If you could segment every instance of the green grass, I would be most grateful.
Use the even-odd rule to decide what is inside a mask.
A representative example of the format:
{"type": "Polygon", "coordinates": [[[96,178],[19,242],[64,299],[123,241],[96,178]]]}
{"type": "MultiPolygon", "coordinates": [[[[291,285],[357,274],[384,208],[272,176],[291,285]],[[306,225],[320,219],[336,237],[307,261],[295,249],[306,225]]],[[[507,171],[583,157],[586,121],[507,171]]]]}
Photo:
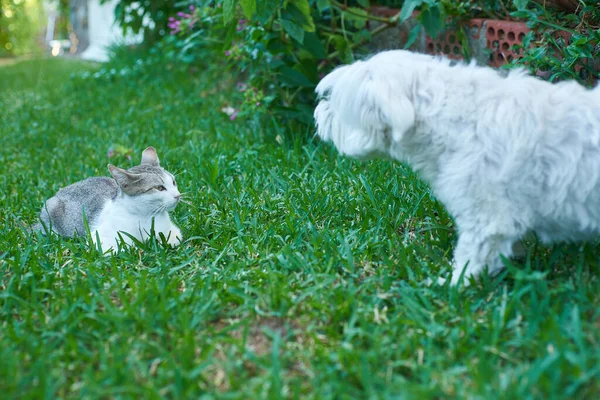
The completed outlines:
{"type": "Polygon", "coordinates": [[[402,165],[384,161],[361,163],[338,156],[334,149],[313,139],[311,130],[280,125],[267,118],[232,122],[219,109],[240,99],[232,80],[215,68],[187,74],[165,66],[122,78],[71,78],[72,72],[95,70],[95,66],[55,59],[23,62],[0,69],[0,335],[0,396],[7,398],[199,398],[353,398],[597,398],[600,391],[600,283],[597,247],[564,246],[548,249],[531,243],[527,261],[509,268],[507,273],[464,290],[425,286],[422,282],[447,270],[455,236],[451,221],[424,184],[402,165]],[[153,242],[109,257],[99,256],[85,241],[35,236],[22,228],[34,221],[43,201],[64,185],[95,175],[108,175],[107,163],[128,167],[138,162],[142,150],[151,144],[157,148],[163,165],[175,174],[188,202],[175,209],[174,218],[189,241],[177,249],[165,249],[153,242]],[[134,160],[108,158],[107,151],[115,143],[135,150],[134,160]]]}

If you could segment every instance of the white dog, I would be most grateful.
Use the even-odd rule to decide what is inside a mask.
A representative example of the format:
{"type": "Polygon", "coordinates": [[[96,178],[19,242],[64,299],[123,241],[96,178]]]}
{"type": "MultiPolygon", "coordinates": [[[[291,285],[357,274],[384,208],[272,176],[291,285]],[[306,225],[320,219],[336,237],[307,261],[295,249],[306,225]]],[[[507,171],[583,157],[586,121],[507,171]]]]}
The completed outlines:
{"type": "Polygon", "coordinates": [[[535,232],[544,243],[585,240],[600,235],[600,88],[587,89],[574,82],[552,84],[527,75],[524,71],[514,71],[505,76],[490,68],[461,64],[452,66],[449,60],[398,50],[380,53],[367,60],[338,68],[325,77],[316,88],[320,101],[315,111],[317,133],[322,139],[333,142],[340,153],[359,158],[388,157],[407,163],[430,184],[434,194],[446,207],[455,220],[459,236],[454,255],[452,285],[457,283],[463,270],[466,277],[476,277],[487,267],[490,274],[498,273],[503,267],[500,255],[513,256],[513,247],[527,232],[535,232]]]}

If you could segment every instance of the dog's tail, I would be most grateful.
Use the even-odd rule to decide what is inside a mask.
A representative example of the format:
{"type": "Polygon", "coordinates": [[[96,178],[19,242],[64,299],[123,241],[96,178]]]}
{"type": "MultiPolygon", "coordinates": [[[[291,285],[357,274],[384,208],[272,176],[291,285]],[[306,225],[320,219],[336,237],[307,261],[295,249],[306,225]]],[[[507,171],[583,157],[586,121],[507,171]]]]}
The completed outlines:
{"type": "Polygon", "coordinates": [[[317,131],[317,135],[326,141],[333,141],[340,152],[353,156],[361,157],[388,152],[390,141],[398,141],[407,130],[414,125],[415,117],[413,106],[406,94],[406,90],[396,77],[388,75],[387,68],[380,68],[371,61],[359,61],[351,65],[340,67],[323,78],[316,88],[319,101],[314,113],[317,131]]]}

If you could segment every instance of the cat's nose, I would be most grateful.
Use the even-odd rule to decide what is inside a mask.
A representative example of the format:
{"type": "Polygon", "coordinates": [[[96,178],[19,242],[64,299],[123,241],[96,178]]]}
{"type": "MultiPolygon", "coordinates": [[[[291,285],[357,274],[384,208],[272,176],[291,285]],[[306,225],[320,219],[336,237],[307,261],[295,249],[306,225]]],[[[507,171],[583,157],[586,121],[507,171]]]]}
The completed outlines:
{"type": "Polygon", "coordinates": [[[178,192],[178,194],[174,196],[174,197],[178,202],[181,196],[178,192]]]}

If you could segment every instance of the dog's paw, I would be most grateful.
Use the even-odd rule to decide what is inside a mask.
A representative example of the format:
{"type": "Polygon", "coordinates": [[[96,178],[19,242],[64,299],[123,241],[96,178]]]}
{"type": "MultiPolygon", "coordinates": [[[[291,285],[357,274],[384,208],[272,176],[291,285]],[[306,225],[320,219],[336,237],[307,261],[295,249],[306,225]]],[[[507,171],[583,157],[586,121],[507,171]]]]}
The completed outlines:
{"type": "Polygon", "coordinates": [[[427,278],[425,281],[426,286],[433,286],[435,285],[442,286],[446,284],[447,280],[446,278],[439,277],[434,279],[430,278],[427,278]]]}
{"type": "Polygon", "coordinates": [[[467,287],[471,284],[470,280],[466,278],[461,281],[460,279],[460,275],[452,275],[452,278],[445,278],[441,277],[435,278],[427,278],[425,281],[425,285],[429,287],[436,286],[445,286],[449,282],[449,287],[455,287],[459,286],[459,282],[461,287],[467,287]]]}

